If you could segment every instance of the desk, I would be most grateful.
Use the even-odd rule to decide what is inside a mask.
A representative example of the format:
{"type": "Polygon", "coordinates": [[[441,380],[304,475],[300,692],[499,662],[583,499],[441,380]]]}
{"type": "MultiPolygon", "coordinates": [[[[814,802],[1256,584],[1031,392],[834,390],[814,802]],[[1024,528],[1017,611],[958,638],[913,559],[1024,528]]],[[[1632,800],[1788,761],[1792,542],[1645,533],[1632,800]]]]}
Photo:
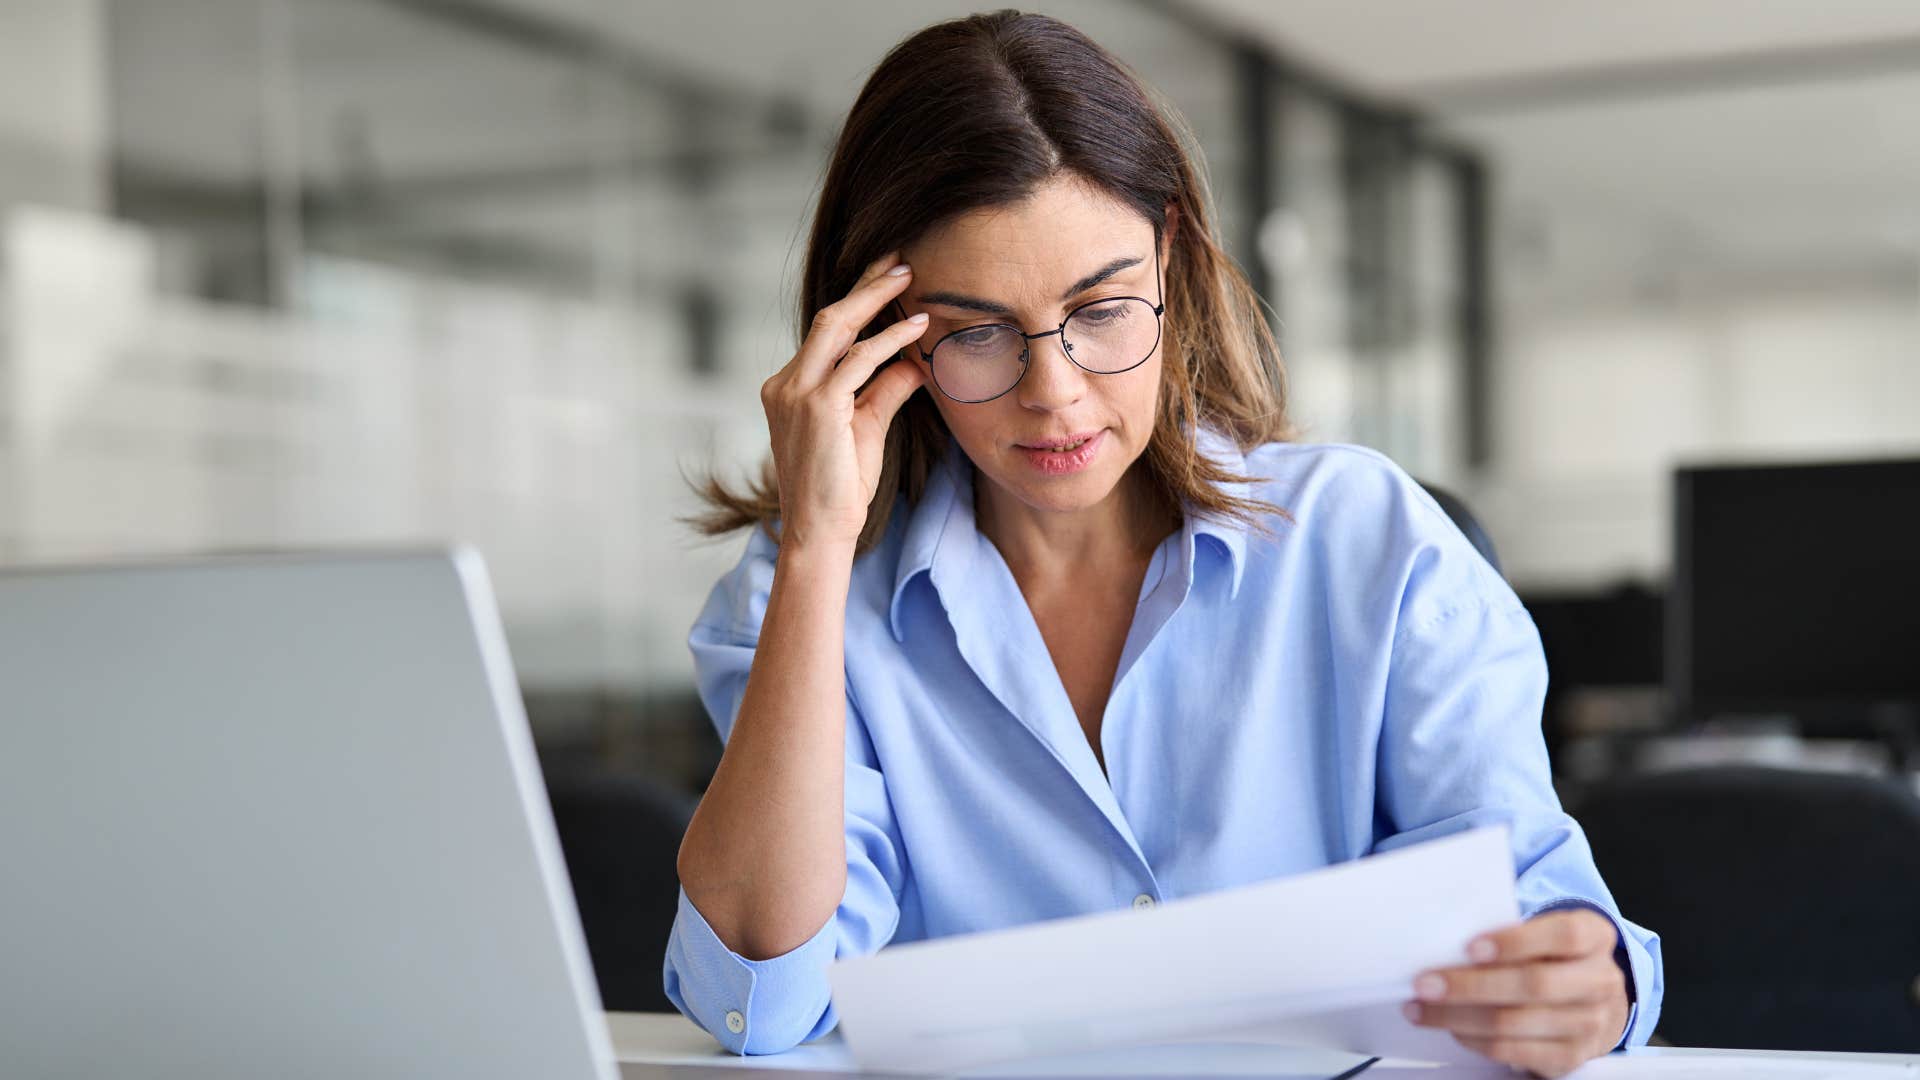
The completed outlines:
{"type": "MultiPolygon", "coordinates": [[[[701,1028],[677,1013],[608,1013],[609,1029],[620,1062],[674,1067],[657,1069],[627,1067],[623,1075],[634,1080],[672,1077],[676,1080],[702,1080],[702,1075],[679,1066],[714,1066],[710,1080],[762,1071],[820,1070],[846,1073],[851,1068],[844,1046],[835,1034],[783,1054],[743,1058],[725,1051],[701,1028]]],[[[1728,1080],[1744,1075],[1736,1066],[1741,1062],[1753,1062],[1752,1073],[1760,1080],[1776,1068],[1792,1064],[1844,1066],[1848,1064],[1907,1065],[1916,1080],[1920,1080],[1920,1055],[1890,1055],[1664,1048],[1636,1048],[1616,1058],[1672,1065],[1697,1062],[1728,1080]]],[[[1274,1047],[1264,1049],[1275,1055],[1275,1067],[1294,1072],[1332,1076],[1355,1063],[1354,1055],[1329,1051],[1298,1051],[1274,1047]]],[[[1401,1076],[1424,1073],[1436,1080],[1454,1076],[1516,1076],[1504,1069],[1474,1070],[1392,1070],[1401,1076]]],[[[1136,1075],[1179,1075],[1161,1068],[1135,1066],[1136,1075]]],[[[1235,1068],[1231,1074],[1243,1077],[1253,1075],[1250,1070],[1235,1068]]],[[[1613,1070],[1612,1076],[1631,1076],[1633,1072],[1613,1070]]],[[[1094,1075],[1112,1075],[1109,1069],[1094,1075]]]]}

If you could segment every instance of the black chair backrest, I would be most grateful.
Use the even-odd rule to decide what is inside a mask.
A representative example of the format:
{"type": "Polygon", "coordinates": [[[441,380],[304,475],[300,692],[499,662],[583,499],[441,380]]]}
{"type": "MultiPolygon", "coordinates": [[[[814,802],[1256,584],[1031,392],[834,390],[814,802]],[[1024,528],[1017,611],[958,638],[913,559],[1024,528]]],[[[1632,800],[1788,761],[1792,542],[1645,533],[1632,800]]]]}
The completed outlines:
{"type": "Polygon", "coordinates": [[[609,1010],[646,1012],[675,1011],[662,986],[665,949],[678,901],[677,852],[696,801],[630,772],[603,767],[570,764],[546,768],[548,794],[604,1007],[609,1010]]]}
{"type": "Polygon", "coordinates": [[[1496,549],[1489,535],[1462,499],[1442,487],[1421,481],[1421,485],[1455,524],[1474,547],[1496,571],[1503,573],[1496,549]]]}
{"type": "Polygon", "coordinates": [[[1676,1045],[1793,1050],[1920,1052],[1920,799],[1905,782],[1864,776],[1748,767],[1723,767],[1655,773],[1612,780],[1594,788],[1575,806],[1601,869],[1625,915],[1661,934],[1668,988],[1658,1033],[1676,1045]]]}

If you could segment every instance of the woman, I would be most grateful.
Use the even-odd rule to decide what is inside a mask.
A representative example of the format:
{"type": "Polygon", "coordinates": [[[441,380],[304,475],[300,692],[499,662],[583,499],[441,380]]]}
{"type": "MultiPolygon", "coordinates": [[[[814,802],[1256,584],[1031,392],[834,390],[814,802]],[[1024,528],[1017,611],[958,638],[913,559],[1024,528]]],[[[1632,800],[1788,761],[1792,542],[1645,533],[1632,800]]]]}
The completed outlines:
{"type": "Polygon", "coordinates": [[[1252,292],[1214,242],[1201,183],[1169,120],[1118,62],[1066,24],[1002,11],[929,27],[893,49],[856,99],[831,162],[806,258],[800,350],[762,389],[773,453],[757,488],[742,495],[710,482],[712,533],[756,524],[740,563],[718,583],[690,635],[701,693],[727,748],[680,848],[681,899],[664,974],[670,998],[736,1053],[776,1052],[827,1032],[836,1021],[824,972],[830,960],[908,941],[1161,901],[1321,867],[1494,821],[1510,823],[1524,921],[1471,944],[1472,966],[1430,973],[1409,988],[1409,1016],[1495,1059],[1553,1075],[1652,1031],[1662,990],[1657,938],[1619,917],[1580,831],[1555,800],[1538,723],[1546,675],[1537,633],[1512,592],[1417,485],[1378,453],[1287,442],[1278,356],[1252,292]]]}

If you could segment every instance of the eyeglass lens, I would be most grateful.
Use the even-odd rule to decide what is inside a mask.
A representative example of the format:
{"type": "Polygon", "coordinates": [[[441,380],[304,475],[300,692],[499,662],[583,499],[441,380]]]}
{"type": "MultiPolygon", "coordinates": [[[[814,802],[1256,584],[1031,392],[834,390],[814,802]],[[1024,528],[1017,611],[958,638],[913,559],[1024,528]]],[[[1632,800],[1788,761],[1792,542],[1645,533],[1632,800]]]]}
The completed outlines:
{"type": "MultiPolygon", "coordinates": [[[[1070,316],[1060,336],[1061,346],[1075,364],[1093,373],[1117,373],[1135,367],[1148,358],[1159,341],[1160,323],[1151,304],[1136,298],[1118,298],[1084,305],[1070,316]]],[[[1020,378],[1025,368],[1028,350],[1035,345],[1009,326],[995,324],[959,331],[942,339],[933,352],[931,364],[935,381],[946,395],[964,401],[986,400],[1008,391],[1020,378]]]]}

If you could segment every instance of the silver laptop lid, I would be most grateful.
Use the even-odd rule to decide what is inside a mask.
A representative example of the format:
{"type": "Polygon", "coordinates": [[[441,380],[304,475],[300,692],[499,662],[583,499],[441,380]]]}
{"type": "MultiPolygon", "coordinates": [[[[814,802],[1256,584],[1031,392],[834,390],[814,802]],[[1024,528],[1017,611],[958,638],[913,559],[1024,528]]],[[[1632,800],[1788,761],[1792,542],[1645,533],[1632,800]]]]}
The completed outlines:
{"type": "Polygon", "coordinates": [[[478,555],[463,550],[412,554],[249,558],[0,574],[0,1076],[612,1078],[612,1051],[491,590],[478,555]]]}

